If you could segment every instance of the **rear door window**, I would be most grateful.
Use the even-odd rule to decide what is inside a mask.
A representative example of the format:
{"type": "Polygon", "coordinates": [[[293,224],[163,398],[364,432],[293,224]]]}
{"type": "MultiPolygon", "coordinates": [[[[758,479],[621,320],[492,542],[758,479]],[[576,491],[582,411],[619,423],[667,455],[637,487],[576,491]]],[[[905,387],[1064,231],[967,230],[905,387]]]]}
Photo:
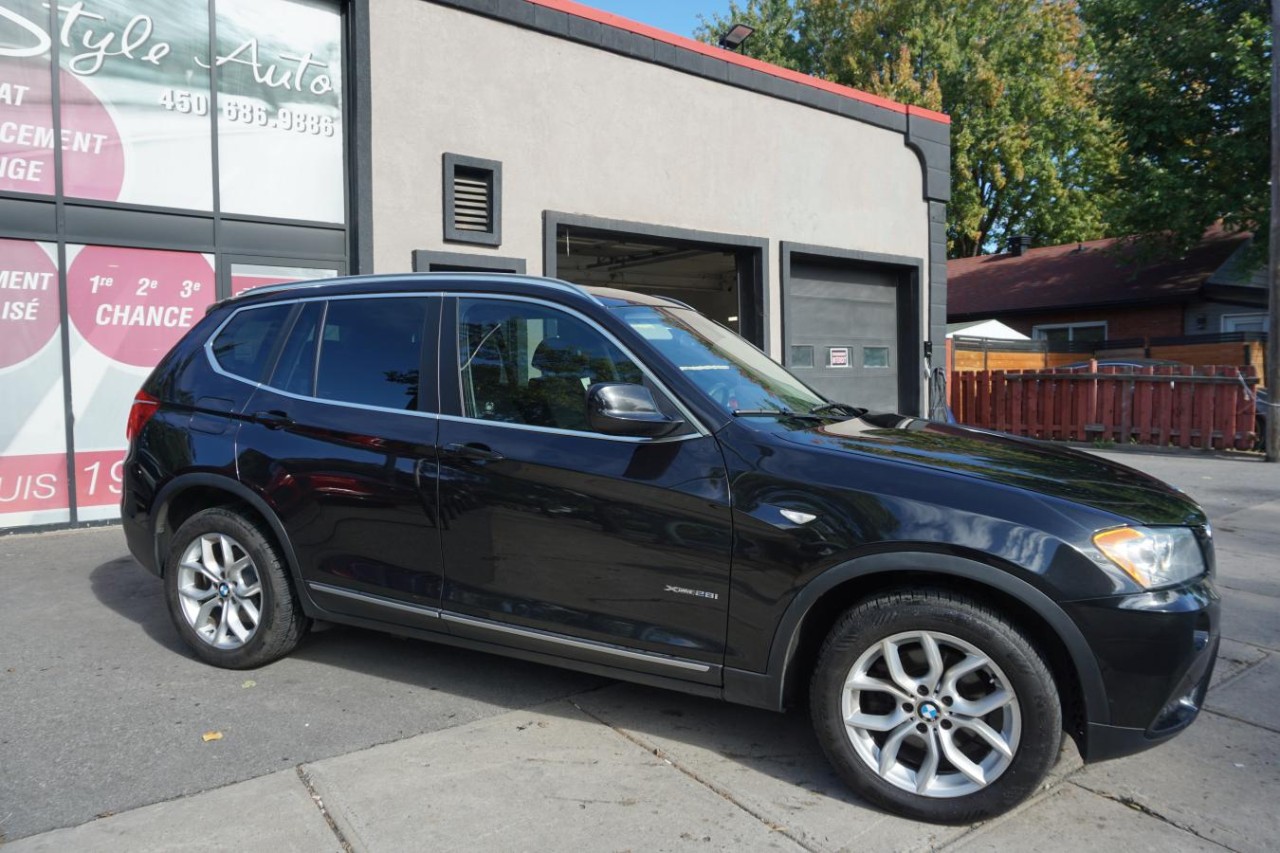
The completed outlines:
{"type": "Polygon", "coordinates": [[[314,396],[322,399],[399,410],[417,410],[419,405],[421,359],[429,301],[426,296],[358,299],[336,299],[329,301],[321,333],[314,396]]]}

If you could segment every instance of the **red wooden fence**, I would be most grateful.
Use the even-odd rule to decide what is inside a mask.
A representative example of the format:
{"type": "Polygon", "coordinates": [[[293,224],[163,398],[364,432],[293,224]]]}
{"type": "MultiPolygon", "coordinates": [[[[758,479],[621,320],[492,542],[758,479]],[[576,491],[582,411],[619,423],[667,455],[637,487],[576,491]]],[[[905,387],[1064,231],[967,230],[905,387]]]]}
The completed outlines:
{"type": "Polygon", "coordinates": [[[1258,382],[1255,367],[1198,367],[1096,368],[1080,372],[1057,370],[964,371],[952,373],[950,392],[952,409],[960,423],[1040,439],[1169,445],[1182,447],[1252,449],[1255,443],[1255,406],[1252,389],[1258,382]]]}

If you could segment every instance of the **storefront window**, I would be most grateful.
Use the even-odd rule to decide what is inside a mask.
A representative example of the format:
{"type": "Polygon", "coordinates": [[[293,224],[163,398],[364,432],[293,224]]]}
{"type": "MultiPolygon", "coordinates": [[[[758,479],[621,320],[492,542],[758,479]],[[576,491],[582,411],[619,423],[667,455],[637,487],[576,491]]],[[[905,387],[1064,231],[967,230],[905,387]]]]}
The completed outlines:
{"type": "Polygon", "coordinates": [[[51,195],[55,192],[55,182],[50,59],[47,51],[49,14],[41,0],[3,0],[0,4],[0,190],[51,195]]]}
{"type": "Polygon", "coordinates": [[[217,298],[267,284],[324,278],[345,270],[346,179],[343,122],[343,3],[324,0],[0,0],[0,223],[13,230],[0,234],[0,372],[5,404],[0,413],[0,529],[113,518],[118,515],[127,416],[135,394],[153,367],[217,298]],[[271,246],[270,257],[234,254],[233,246],[271,246]],[[219,279],[214,258],[225,266],[219,279]]]}
{"type": "Polygon", "coordinates": [[[212,130],[209,76],[209,9],[207,0],[86,0],[80,3],[60,5],[59,59],[64,191],[67,196],[138,204],[204,210],[212,210],[212,130]]]}
{"type": "Polygon", "coordinates": [[[0,387],[4,387],[4,406],[0,408],[0,527],[60,523],[70,520],[66,454],[57,257],[56,244],[0,238],[0,387]]]}
{"type": "Polygon", "coordinates": [[[297,0],[217,0],[218,57],[217,64],[219,153],[221,205],[224,212],[341,223],[345,218],[341,59],[342,31],[341,16],[334,5],[297,0]]]}
{"type": "Polygon", "coordinates": [[[214,259],[207,254],[110,247],[68,245],[67,252],[67,289],[70,321],[71,383],[73,401],[77,511],[79,520],[111,518],[118,516],[122,462],[126,447],[124,429],[133,396],[157,362],[202,317],[208,304],[214,301],[214,259]]]}
{"type": "Polygon", "coordinates": [[[248,290],[265,285],[295,282],[334,277],[339,273],[334,268],[304,267],[240,263],[232,263],[231,268],[231,294],[235,295],[248,290]]]}

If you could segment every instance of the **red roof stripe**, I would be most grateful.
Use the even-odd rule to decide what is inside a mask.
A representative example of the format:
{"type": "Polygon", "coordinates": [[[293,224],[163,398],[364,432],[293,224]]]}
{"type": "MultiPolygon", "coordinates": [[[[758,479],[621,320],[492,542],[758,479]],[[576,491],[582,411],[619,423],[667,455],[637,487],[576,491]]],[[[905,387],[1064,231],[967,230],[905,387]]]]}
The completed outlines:
{"type": "Polygon", "coordinates": [[[947,124],[951,121],[948,115],[920,107],[903,104],[850,87],[838,84],[716,47],[607,12],[569,0],[525,0],[531,4],[572,15],[653,39],[680,48],[796,83],[904,114],[913,115],[947,124]]]}

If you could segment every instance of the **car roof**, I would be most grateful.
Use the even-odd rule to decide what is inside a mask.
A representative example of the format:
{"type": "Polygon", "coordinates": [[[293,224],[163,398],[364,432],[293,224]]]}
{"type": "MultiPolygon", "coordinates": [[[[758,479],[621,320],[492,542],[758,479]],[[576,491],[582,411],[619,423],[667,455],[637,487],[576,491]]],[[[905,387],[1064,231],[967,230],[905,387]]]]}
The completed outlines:
{"type": "Polygon", "coordinates": [[[509,273],[438,272],[434,273],[407,273],[348,276],[264,285],[244,292],[224,301],[238,304],[301,296],[317,296],[412,292],[426,289],[465,292],[469,290],[494,291],[512,293],[543,293],[556,292],[609,308],[630,305],[662,305],[672,307],[688,307],[679,301],[659,296],[606,287],[584,286],[552,278],[509,273]]]}

